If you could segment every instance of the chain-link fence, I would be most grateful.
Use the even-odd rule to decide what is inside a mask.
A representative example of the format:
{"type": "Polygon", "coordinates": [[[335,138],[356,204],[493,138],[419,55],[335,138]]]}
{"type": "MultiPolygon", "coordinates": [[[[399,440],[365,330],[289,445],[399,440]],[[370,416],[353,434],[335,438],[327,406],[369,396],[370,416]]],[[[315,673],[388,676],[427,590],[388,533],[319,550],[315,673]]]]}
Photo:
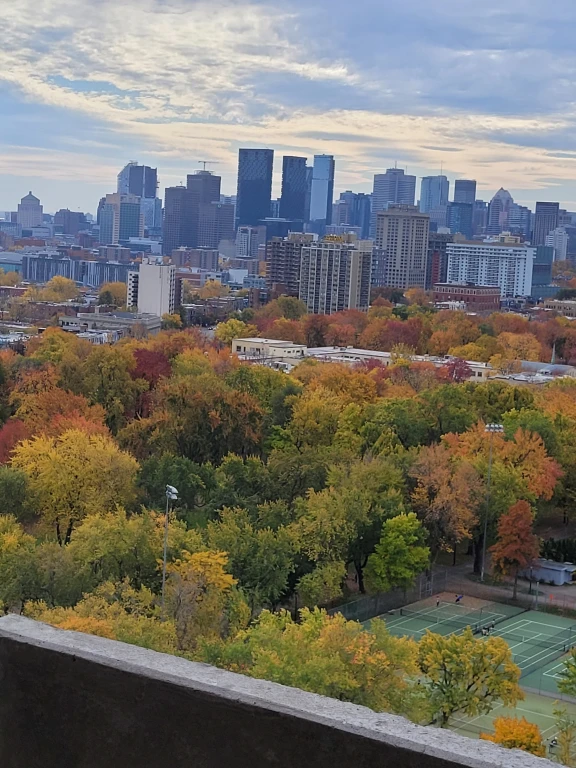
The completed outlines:
{"type": "Polygon", "coordinates": [[[414,588],[408,590],[396,589],[389,592],[366,596],[355,600],[329,609],[328,614],[341,613],[346,619],[362,622],[434,595],[446,591],[447,585],[447,571],[442,571],[421,574],[414,588]]]}

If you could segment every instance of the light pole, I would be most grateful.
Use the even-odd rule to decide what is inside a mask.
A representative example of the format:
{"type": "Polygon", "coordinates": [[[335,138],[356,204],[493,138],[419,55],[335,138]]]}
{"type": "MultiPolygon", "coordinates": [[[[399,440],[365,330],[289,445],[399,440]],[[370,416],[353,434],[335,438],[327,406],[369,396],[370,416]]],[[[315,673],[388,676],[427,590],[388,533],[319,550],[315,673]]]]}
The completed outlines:
{"type": "Polygon", "coordinates": [[[162,580],[161,603],[161,609],[162,619],[165,619],[165,586],[166,580],[167,558],[168,531],[169,525],[169,515],[170,501],[177,500],[178,498],[178,491],[172,485],[167,485],[165,493],[166,497],[166,507],[164,533],[163,559],[162,580]]]}
{"type": "Polygon", "coordinates": [[[486,509],[484,523],[482,557],[480,581],[484,582],[486,559],[487,540],[488,530],[488,521],[490,509],[491,477],[493,453],[493,435],[496,433],[504,433],[504,428],[502,424],[491,423],[485,426],[485,432],[490,434],[489,447],[489,457],[487,481],[487,488],[486,509]]]}

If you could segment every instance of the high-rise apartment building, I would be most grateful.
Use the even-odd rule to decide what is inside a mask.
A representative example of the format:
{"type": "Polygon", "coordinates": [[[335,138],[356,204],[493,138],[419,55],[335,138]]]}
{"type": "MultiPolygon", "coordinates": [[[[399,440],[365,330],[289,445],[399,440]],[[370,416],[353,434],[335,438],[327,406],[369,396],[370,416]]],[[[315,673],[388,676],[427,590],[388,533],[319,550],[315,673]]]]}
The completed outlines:
{"type": "Polygon", "coordinates": [[[430,232],[429,236],[428,247],[426,282],[425,286],[427,290],[431,289],[434,284],[446,282],[447,276],[447,244],[453,242],[453,235],[434,232],[430,232]]]}
{"type": "Polygon", "coordinates": [[[532,287],[533,266],[537,248],[517,244],[453,242],[447,245],[448,266],[447,271],[447,282],[452,283],[488,286],[499,286],[502,297],[530,296],[532,287]]]}
{"type": "Polygon", "coordinates": [[[558,227],[547,234],[545,245],[554,249],[554,261],[563,261],[567,259],[569,236],[565,228],[563,227],[558,227]]]}
{"type": "Polygon", "coordinates": [[[526,239],[530,239],[531,235],[532,211],[527,207],[514,203],[510,208],[508,219],[508,229],[511,234],[519,235],[526,239]]]}
{"type": "Polygon", "coordinates": [[[549,233],[558,227],[559,213],[559,202],[536,202],[535,214],[533,221],[533,230],[532,245],[537,246],[546,244],[546,238],[549,233]]]}
{"type": "Polygon", "coordinates": [[[257,258],[260,245],[266,244],[266,231],[262,227],[240,226],[236,232],[235,251],[236,258],[257,258]]]}
{"type": "Polygon", "coordinates": [[[239,149],[239,155],[236,218],[237,225],[255,225],[261,219],[269,217],[271,204],[272,180],[274,151],[269,149],[239,149]]]}
{"type": "Polygon", "coordinates": [[[374,179],[371,214],[371,237],[375,237],[377,217],[378,212],[385,210],[392,204],[409,205],[413,206],[415,201],[416,176],[405,174],[404,169],[393,168],[388,170],[383,174],[375,174],[374,179]]]}
{"type": "Polygon", "coordinates": [[[114,245],[133,238],[141,238],[144,234],[144,221],[140,204],[140,197],[130,194],[113,193],[106,195],[105,202],[100,211],[100,232],[99,239],[101,245],[114,245]]]}
{"type": "Polygon", "coordinates": [[[421,213],[414,205],[392,205],[388,210],[377,212],[374,265],[372,281],[374,285],[394,287],[405,289],[411,287],[425,287],[429,238],[429,215],[421,213]]]}
{"type": "Polygon", "coordinates": [[[421,183],[421,191],[419,208],[422,213],[428,213],[432,210],[447,206],[449,197],[449,181],[447,177],[443,175],[431,176],[423,177],[421,183]]]}
{"type": "MultiPolygon", "coordinates": [[[[284,156],[283,159],[281,195],[279,205],[278,217],[290,220],[298,220],[304,222],[306,214],[306,179],[307,159],[304,157],[288,156],[284,156]]],[[[271,211],[271,217],[274,213],[271,211]]]]}
{"type": "Polygon", "coordinates": [[[469,203],[465,203],[453,202],[448,205],[446,225],[450,230],[451,234],[461,234],[467,239],[472,239],[473,233],[473,205],[469,203]]]}
{"type": "Polygon", "coordinates": [[[24,196],[18,206],[16,222],[23,229],[29,229],[41,226],[43,222],[43,209],[39,199],[30,192],[24,196]]]}
{"type": "Polygon", "coordinates": [[[488,209],[487,217],[486,234],[491,235],[496,235],[508,230],[508,222],[510,211],[514,203],[513,198],[507,190],[500,188],[490,202],[488,209]]]}
{"type": "Polygon", "coordinates": [[[314,234],[290,233],[287,238],[273,237],[266,243],[266,268],[267,284],[272,296],[286,295],[298,297],[299,293],[302,246],[311,244],[314,239],[314,234]]]}
{"type": "Polygon", "coordinates": [[[299,298],[306,304],[308,312],[316,314],[330,314],[349,309],[367,311],[369,303],[373,242],[369,241],[360,241],[346,242],[347,238],[327,238],[323,240],[307,244],[302,246],[299,293],[299,298]]]}
{"type": "Polygon", "coordinates": [[[141,263],[137,272],[135,270],[128,273],[127,306],[138,306],[138,313],[155,315],[161,317],[165,314],[173,314],[177,308],[176,285],[176,266],[160,264],[145,259],[141,263]]]}
{"type": "Polygon", "coordinates": [[[455,180],[454,193],[454,203],[463,203],[474,204],[476,200],[476,192],[477,184],[476,180],[462,179],[455,180]]]}
{"type": "Polygon", "coordinates": [[[331,224],[334,186],[335,163],[333,155],[315,155],[312,176],[309,219],[310,225],[310,230],[322,235],[326,226],[331,224]]]}

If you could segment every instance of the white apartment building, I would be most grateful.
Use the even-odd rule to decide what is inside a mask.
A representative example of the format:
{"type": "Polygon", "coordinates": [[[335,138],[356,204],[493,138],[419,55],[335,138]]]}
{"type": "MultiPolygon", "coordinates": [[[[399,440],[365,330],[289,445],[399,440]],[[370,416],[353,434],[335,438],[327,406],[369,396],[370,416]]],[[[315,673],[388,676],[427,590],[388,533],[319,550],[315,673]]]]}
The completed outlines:
{"type": "Polygon", "coordinates": [[[567,259],[567,256],[569,237],[564,227],[558,227],[550,232],[546,237],[545,242],[546,246],[554,248],[554,261],[563,261],[567,259]]]}
{"type": "Polygon", "coordinates": [[[536,248],[522,245],[499,243],[485,243],[457,242],[447,244],[447,283],[452,283],[488,286],[499,286],[502,297],[529,296],[532,290],[532,281],[533,265],[536,254],[536,248]]]}
{"type": "Polygon", "coordinates": [[[161,317],[165,314],[174,314],[176,307],[176,266],[160,264],[151,261],[142,260],[138,272],[132,271],[128,273],[128,284],[127,301],[129,307],[137,307],[139,313],[154,315],[161,317]]]}

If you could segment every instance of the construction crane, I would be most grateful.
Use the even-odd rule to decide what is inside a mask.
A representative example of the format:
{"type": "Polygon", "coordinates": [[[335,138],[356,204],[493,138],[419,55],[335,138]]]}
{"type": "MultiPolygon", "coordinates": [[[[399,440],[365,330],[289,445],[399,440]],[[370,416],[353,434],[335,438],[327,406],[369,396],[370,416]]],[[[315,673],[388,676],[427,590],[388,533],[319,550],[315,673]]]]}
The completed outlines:
{"type": "Polygon", "coordinates": [[[219,161],[207,161],[203,160],[201,161],[196,161],[198,165],[203,165],[203,170],[206,171],[206,166],[209,165],[219,164],[219,161]]]}

